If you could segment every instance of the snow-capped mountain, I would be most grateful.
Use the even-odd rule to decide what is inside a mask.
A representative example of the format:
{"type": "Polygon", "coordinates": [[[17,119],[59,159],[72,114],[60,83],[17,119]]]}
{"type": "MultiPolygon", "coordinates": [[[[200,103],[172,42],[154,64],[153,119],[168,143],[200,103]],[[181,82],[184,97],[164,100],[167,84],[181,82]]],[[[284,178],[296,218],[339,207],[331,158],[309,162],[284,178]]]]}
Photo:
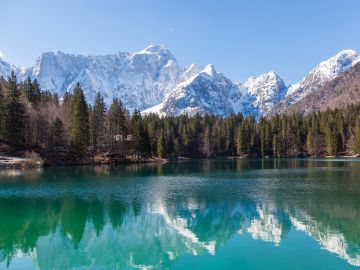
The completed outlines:
{"type": "Polygon", "coordinates": [[[165,97],[163,102],[158,105],[144,111],[144,113],[157,113],[163,115],[176,115],[185,114],[193,115],[197,113],[201,114],[205,113],[223,115],[228,115],[233,112],[236,113],[240,112],[246,115],[253,115],[257,118],[269,112],[273,106],[282,100],[286,93],[287,89],[283,81],[275,72],[271,71],[267,74],[263,74],[257,77],[251,77],[244,83],[239,82],[235,84],[221,73],[216,72],[212,65],[208,65],[205,69],[195,76],[180,84],[165,97]]]}
{"type": "Polygon", "coordinates": [[[3,76],[4,78],[8,76],[11,72],[11,70],[15,68],[16,67],[14,67],[10,64],[0,57],[0,77],[3,76]]]}
{"type": "Polygon", "coordinates": [[[48,90],[61,96],[67,91],[72,91],[76,82],[80,82],[88,101],[92,103],[97,92],[101,93],[108,105],[116,97],[121,99],[126,107],[131,111],[138,109],[146,113],[158,113],[162,115],[172,115],[206,113],[226,116],[233,112],[240,112],[246,115],[253,115],[257,118],[283,112],[289,106],[297,102],[315,91],[326,83],[335,79],[360,61],[360,57],[355,51],[345,50],[318,65],[301,81],[287,88],[282,78],[272,71],[255,77],[251,77],[244,82],[233,82],[220,72],[216,72],[212,64],[205,67],[195,64],[184,66],[180,65],[170,51],[163,46],[152,45],[139,52],[122,52],[101,56],[91,55],[87,56],[67,54],[60,52],[47,52],[40,55],[32,68],[16,67],[0,58],[0,75],[7,77],[13,68],[21,81],[28,76],[38,80],[43,90],[48,90]]]}
{"type": "Polygon", "coordinates": [[[38,80],[43,89],[49,90],[62,96],[67,91],[71,91],[78,81],[84,90],[86,97],[89,102],[93,102],[96,93],[99,92],[103,95],[107,104],[111,103],[112,99],[116,97],[121,99],[126,107],[131,110],[138,109],[142,110],[161,102],[165,95],[177,85],[200,71],[202,67],[196,64],[185,67],[179,65],[169,50],[162,46],[150,46],[137,53],[121,52],[116,54],[101,56],[96,56],[92,55],[86,56],[66,54],[59,51],[55,53],[51,52],[44,53],[37,58],[36,63],[33,67],[24,69],[17,69],[17,73],[22,80],[29,76],[38,80]]]}
{"type": "Polygon", "coordinates": [[[297,102],[311,93],[315,91],[326,83],[333,80],[355,65],[356,63],[360,62],[360,55],[352,50],[344,50],[327,60],[322,62],[317,66],[313,69],[299,82],[289,87],[286,94],[285,98],[276,105],[271,113],[271,114],[283,112],[288,106],[297,102]]]}
{"type": "Polygon", "coordinates": [[[249,94],[253,96],[254,101],[253,106],[257,109],[258,114],[262,115],[266,115],[272,109],[274,105],[280,102],[285,96],[287,92],[287,88],[282,78],[279,77],[274,71],[270,71],[269,73],[261,75],[257,77],[250,77],[244,84],[244,86],[247,90],[249,94]]]}
{"type": "Polygon", "coordinates": [[[237,91],[238,91],[237,85],[220,73],[216,72],[212,65],[208,65],[200,72],[188,80],[183,82],[178,85],[170,92],[166,95],[163,102],[156,106],[145,110],[144,113],[158,113],[162,115],[176,115],[185,114],[192,115],[210,113],[208,114],[228,115],[234,111],[231,101],[231,94],[238,95],[237,91]]]}
{"type": "Polygon", "coordinates": [[[357,63],[360,62],[360,57],[355,51],[349,50],[344,50],[328,60],[322,62],[316,67],[301,81],[293,86],[287,87],[281,77],[277,75],[274,71],[254,77],[250,77],[245,83],[238,82],[234,84],[220,73],[215,72],[212,67],[207,66],[205,70],[179,85],[167,94],[161,103],[144,111],[144,113],[157,113],[163,115],[179,115],[185,113],[191,115],[198,113],[206,113],[222,115],[228,115],[232,112],[236,113],[240,112],[246,115],[254,115],[257,119],[262,116],[269,116],[275,113],[281,113],[289,106],[302,99],[328,82],[333,80],[338,77],[357,63]],[[210,68],[213,72],[207,72],[210,68]]]}

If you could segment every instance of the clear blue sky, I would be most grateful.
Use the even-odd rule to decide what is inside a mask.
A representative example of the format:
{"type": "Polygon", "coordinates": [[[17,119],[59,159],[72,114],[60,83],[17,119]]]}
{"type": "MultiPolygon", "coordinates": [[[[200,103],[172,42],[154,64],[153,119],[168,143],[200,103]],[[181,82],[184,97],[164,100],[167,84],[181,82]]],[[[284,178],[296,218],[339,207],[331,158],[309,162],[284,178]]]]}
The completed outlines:
{"type": "Polygon", "coordinates": [[[130,0],[126,1],[104,0],[0,0],[0,50],[8,61],[17,65],[32,65],[39,54],[44,51],[55,50],[78,54],[104,54],[122,51],[137,51],[151,44],[163,44],[170,49],[181,64],[196,62],[204,65],[210,63],[214,64],[216,69],[234,80],[243,80],[252,75],[257,75],[274,69],[288,83],[293,83],[299,80],[316,64],[341,50],[350,48],[360,51],[360,0],[225,0],[130,0]]]}

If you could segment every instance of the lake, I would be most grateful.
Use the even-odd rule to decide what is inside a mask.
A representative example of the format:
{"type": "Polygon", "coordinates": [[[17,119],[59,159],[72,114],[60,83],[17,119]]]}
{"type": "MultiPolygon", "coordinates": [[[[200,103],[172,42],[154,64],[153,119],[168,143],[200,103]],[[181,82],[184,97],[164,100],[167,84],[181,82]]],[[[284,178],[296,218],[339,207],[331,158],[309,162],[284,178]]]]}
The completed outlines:
{"type": "Polygon", "coordinates": [[[360,269],[360,159],[272,159],[250,160],[207,160],[109,167],[62,167],[22,172],[16,171],[0,171],[0,269],[241,269],[360,269]]]}

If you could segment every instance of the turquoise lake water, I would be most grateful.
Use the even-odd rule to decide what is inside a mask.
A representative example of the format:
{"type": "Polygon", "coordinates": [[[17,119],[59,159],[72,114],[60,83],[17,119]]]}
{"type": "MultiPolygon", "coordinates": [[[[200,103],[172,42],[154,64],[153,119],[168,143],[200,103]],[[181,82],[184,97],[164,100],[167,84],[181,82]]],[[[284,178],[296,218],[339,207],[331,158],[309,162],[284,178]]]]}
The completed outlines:
{"type": "Polygon", "coordinates": [[[0,269],[232,269],[360,269],[360,159],[280,159],[255,160],[218,160],[188,161],[155,165],[151,164],[110,167],[63,167],[24,172],[14,171],[0,171],[0,269]]]}

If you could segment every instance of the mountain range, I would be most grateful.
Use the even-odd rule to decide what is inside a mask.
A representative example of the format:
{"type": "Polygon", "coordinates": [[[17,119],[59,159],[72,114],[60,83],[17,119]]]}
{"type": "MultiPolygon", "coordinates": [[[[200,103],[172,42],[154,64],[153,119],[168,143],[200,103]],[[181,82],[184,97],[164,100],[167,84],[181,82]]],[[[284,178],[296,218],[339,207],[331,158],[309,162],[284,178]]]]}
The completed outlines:
{"type": "Polygon", "coordinates": [[[234,82],[218,71],[211,64],[204,67],[196,63],[186,66],[181,66],[167,47],[152,45],[139,52],[122,52],[102,56],[90,55],[86,56],[80,55],[67,54],[60,51],[43,53],[37,58],[34,67],[17,67],[0,58],[0,76],[8,76],[13,69],[21,81],[28,76],[33,79],[37,79],[43,90],[48,90],[61,96],[67,91],[72,91],[76,82],[80,82],[88,101],[92,103],[97,92],[101,93],[108,105],[116,97],[121,99],[124,104],[130,111],[139,110],[145,113],[154,113],[173,116],[184,114],[193,115],[197,113],[202,114],[227,115],[240,112],[246,115],[253,115],[257,118],[264,116],[270,116],[277,113],[297,111],[304,113],[315,110],[341,106],[360,100],[359,88],[360,76],[360,56],[354,50],[344,50],[313,68],[301,81],[293,85],[287,85],[282,78],[273,71],[256,77],[251,77],[244,82],[234,82]]]}

